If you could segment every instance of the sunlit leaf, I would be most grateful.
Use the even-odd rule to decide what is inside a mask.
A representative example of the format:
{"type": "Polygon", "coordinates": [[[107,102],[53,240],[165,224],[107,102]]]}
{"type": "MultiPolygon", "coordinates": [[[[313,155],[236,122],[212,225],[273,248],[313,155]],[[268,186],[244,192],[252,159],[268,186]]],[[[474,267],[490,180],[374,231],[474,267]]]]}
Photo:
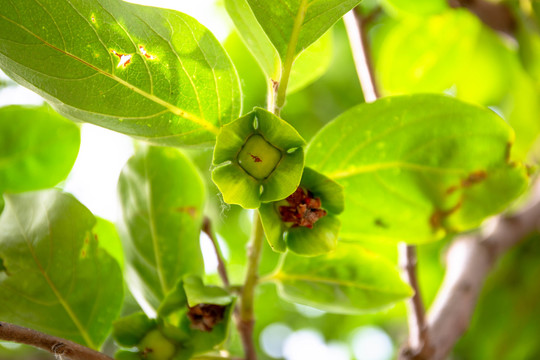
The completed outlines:
{"type": "Polygon", "coordinates": [[[430,92],[441,92],[450,89],[460,72],[466,66],[476,42],[478,32],[481,28],[481,22],[472,14],[465,10],[452,10],[433,16],[425,17],[407,17],[397,20],[387,19],[379,25],[373,33],[373,46],[374,66],[379,83],[384,94],[391,95],[430,92]]]}
{"type": "Polygon", "coordinates": [[[259,24],[254,14],[249,5],[247,0],[225,0],[225,5],[230,16],[243,40],[246,42],[247,46],[268,78],[276,80],[280,78],[281,65],[279,55],[272,43],[259,24]]]}
{"type": "Polygon", "coordinates": [[[327,0],[323,1],[311,0],[287,0],[279,1],[247,0],[255,16],[277,50],[282,60],[293,57],[318,39],[339,19],[358,4],[361,0],[327,0]]]}
{"type": "Polygon", "coordinates": [[[414,95],[384,98],[372,104],[362,104],[346,112],[327,125],[308,145],[306,164],[342,184],[345,192],[345,212],[340,216],[342,223],[341,237],[351,239],[387,240],[420,243],[440,238],[448,231],[463,231],[478,225],[486,217],[501,211],[524,190],[527,184],[527,176],[523,167],[509,162],[511,145],[514,139],[513,130],[493,112],[441,95],[414,95]]]}
{"type": "Polygon", "coordinates": [[[65,119],[49,109],[38,107],[7,106],[0,109],[0,192],[18,192],[42,189],[54,186],[66,178],[74,163],[79,150],[80,138],[80,133],[77,125],[65,119]]]}
{"type": "Polygon", "coordinates": [[[0,66],[11,78],[41,95],[57,110],[68,117],[88,122],[130,135],[146,139],[155,143],[170,145],[196,145],[212,143],[220,126],[237,118],[241,108],[239,85],[236,73],[228,57],[219,43],[210,32],[191,17],[175,11],[136,5],[117,0],[95,0],[74,2],[66,0],[50,0],[42,1],[22,0],[2,4],[0,11],[0,66]]]}
{"type": "Polygon", "coordinates": [[[119,180],[119,193],[122,206],[121,235],[124,244],[130,289],[139,296],[135,296],[140,302],[143,298],[156,310],[164,297],[184,274],[202,274],[203,262],[199,243],[199,239],[204,201],[204,186],[195,168],[182,153],[174,149],[147,146],[140,148],[128,162],[123,170],[119,180]]]}
{"type": "Polygon", "coordinates": [[[323,256],[307,258],[288,253],[279,272],[273,276],[273,280],[277,283],[280,294],[287,300],[307,305],[330,312],[350,314],[355,314],[376,311],[389,306],[413,294],[411,290],[403,281],[394,265],[385,259],[367,251],[360,246],[349,244],[340,244],[335,251],[323,256]]]}
{"type": "Polygon", "coordinates": [[[0,257],[4,266],[0,273],[0,316],[3,320],[26,326],[81,343],[96,349],[104,342],[111,328],[113,320],[119,313],[123,297],[123,286],[121,270],[116,260],[101,248],[92,231],[96,220],[88,210],[70,195],[53,190],[16,195],[5,195],[6,207],[0,218],[0,257]]]}
{"type": "Polygon", "coordinates": [[[289,94],[303,89],[318,79],[328,70],[333,56],[333,40],[332,33],[330,30],[300,54],[293,64],[290,81],[288,89],[289,94]]]}

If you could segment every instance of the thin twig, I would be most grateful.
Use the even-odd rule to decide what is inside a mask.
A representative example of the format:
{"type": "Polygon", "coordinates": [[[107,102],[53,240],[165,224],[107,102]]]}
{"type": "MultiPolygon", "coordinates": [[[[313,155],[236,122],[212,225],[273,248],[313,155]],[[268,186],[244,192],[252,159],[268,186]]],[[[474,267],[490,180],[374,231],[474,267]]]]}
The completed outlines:
{"type": "Polygon", "coordinates": [[[364,21],[357,7],[349,12],[344,17],[344,19],[356,69],[363,92],[365,101],[370,102],[377,100],[380,96],[376,82],[370,56],[370,54],[368,42],[364,27],[364,21]]]}
{"type": "Polygon", "coordinates": [[[223,283],[228,289],[230,287],[230,283],[227,272],[226,267],[220,247],[217,239],[212,229],[211,220],[207,217],[204,218],[203,226],[202,230],[210,239],[213,245],[218,263],[218,272],[223,283]]]}
{"type": "Polygon", "coordinates": [[[398,249],[400,267],[402,268],[402,278],[410,285],[414,292],[413,297],[407,301],[408,327],[409,331],[408,342],[400,351],[400,358],[413,358],[422,353],[422,356],[429,356],[432,350],[429,344],[428,330],[426,322],[425,310],[421,295],[420,289],[417,277],[417,262],[416,247],[408,245],[404,243],[400,243],[398,249]]]}
{"type": "Polygon", "coordinates": [[[73,360],[113,360],[109,356],[73,342],[57,337],[46,334],[30,329],[3,322],[0,322],[0,339],[6,341],[29,345],[49,352],[57,357],[64,357],[73,360]]]}

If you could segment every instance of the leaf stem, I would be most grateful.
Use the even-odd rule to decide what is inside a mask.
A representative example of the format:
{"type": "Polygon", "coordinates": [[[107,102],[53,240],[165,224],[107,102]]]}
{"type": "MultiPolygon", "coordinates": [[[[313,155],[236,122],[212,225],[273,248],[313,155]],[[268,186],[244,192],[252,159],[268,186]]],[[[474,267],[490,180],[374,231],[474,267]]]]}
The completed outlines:
{"type": "Polygon", "coordinates": [[[245,280],[240,299],[240,310],[237,318],[238,326],[243,345],[245,352],[245,360],[256,360],[257,356],[253,339],[253,332],[255,319],[254,314],[254,296],[255,290],[258,280],[258,269],[264,236],[262,225],[258,211],[256,211],[254,216],[252,233],[248,250],[248,266],[245,280]]]}
{"type": "Polygon", "coordinates": [[[30,329],[3,322],[0,322],[0,339],[6,341],[29,345],[49,352],[58,358],[66,357],[72,360],[113,360],[109,356],[73,342],[57,337],[46,334],[30,329]]]}
{"type": "Polygon", "coordinates": [[[296,50],[302,25],[307,11],[308,4],[308,0],[302,0],[294,22],[293,28],[287,50],[286,56],[283,64],[281,77],[277,91],[275,109],[272,111],[279,117],[281,110],[285,104],[288,84],[289,82],[293,64],[296,57],[296,50]]]}

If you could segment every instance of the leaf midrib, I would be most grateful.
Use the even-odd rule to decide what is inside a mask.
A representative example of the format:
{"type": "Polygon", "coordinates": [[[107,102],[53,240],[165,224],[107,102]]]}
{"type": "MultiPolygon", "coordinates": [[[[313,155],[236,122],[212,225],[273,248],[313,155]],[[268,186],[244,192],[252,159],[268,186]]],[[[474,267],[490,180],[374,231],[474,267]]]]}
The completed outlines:
{"type": "Polygon", "coordinates": [[[119,77],[95,66],[77,56],[55,46],[46,41],[39,36],[22,25],[0,14],[0,17],[22,29],[45,45],[56,51],[68,56],[95,71],[115,81],[142,96],[164,107],[172,113],[178,116],[193,122],[201,126],[211,133],[218,134],[219,129],[211,123],[204,119],[199,117],[168,102],[133,85],[119,77]]]}

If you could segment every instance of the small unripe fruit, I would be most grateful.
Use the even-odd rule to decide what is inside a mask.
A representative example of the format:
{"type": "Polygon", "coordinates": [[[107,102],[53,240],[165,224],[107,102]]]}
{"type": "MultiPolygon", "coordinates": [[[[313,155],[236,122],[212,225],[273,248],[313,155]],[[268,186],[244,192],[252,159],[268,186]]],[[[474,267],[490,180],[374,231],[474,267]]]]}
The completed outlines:
{"type": "Polygon", "coordinates": [[[142,353],[143,353],[143,357],[149,360],[167,360],[172,359],[176,351],[175,345],[161,333],[158,329],[154,329],[146,335],[138,346],[142,353]]]}

